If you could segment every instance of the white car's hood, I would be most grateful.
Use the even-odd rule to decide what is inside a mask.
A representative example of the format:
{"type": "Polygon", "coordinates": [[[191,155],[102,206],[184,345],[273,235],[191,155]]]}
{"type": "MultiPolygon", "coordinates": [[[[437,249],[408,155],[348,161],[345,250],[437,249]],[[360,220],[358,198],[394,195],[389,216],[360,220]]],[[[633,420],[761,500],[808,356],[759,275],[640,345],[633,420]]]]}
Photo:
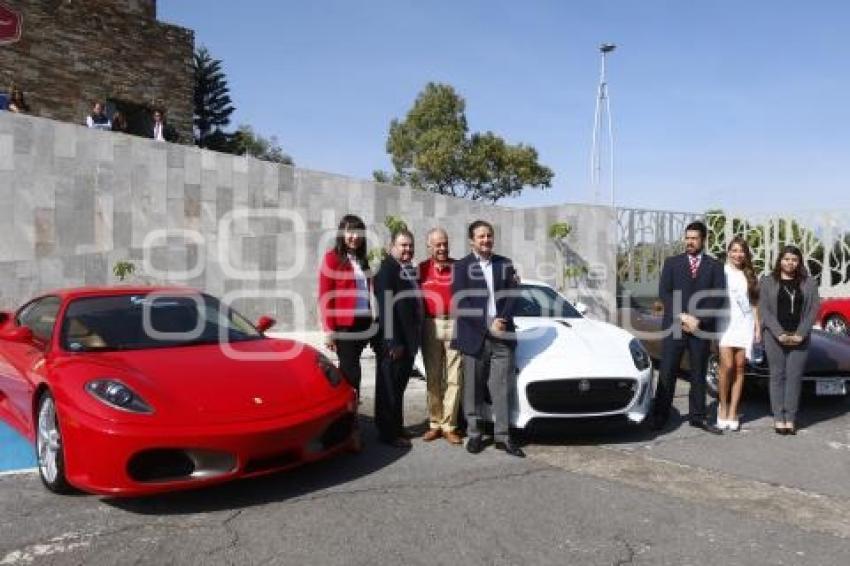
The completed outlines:
{"type": "Polygon", "coordinates": [[[609,324],[582,318],[559,319],[537,318],[515,318],[518,342],[515,360],[519,369],[533,368],[553,373],[553,377],[586,376],[603,376],[610,377],[631,376],[637,373],[629,348],[632,336],[621,329],[609,324]]]}

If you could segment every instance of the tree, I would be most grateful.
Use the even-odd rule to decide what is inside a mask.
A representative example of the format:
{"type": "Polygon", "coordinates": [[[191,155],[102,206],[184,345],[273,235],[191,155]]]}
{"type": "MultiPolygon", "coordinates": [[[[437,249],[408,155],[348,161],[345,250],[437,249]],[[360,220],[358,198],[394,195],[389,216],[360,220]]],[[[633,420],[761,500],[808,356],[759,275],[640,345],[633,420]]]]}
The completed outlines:
{"type": "Polygon", "coordinates": [[[226,78],[221,66],[221,61],[213,58],[205,47],[201,46],[195,51],[193,64],[194,76],[194,116],[193,120],[196,133],[195,144],[201,147],[207,147],[211,149],[222,150],[228,142],[228,135],[223,132],[223,128],[230,124],[230,115],[236,110],[232,105],[226,78]]]}
{"type": "Polygon", "coordinates": [[[512,145],[491,132],[469,134],[465,113],[465,102],[450,85],[428,83],[419,95],[404,120],[393,119],[390,126],[386,148],[392,159],[394,175],[378,171],[372,174],[376,181],[403,184],[441,194],[487,201],[494,203],[505,197],[518,195],[527,187],[546,188],[550,186],[553,173],[550,169],[539,164],[536,149],[522,144],[512,145]]]}
{"type": "Polygon", "coordinates": [[[239,127],[236,132],[230,136],[229,146],[224,149],[229,153],[252,156],[258,159],[267,161],[289,165],[294,165],[294,162],[290,155],[286,154],[279,145],[276,135],[266,138],[254,132],[251,126],[242,124],[239,127]]]}
{"type": "MultiPolygon", "coordinates": [[[[402,217],[389,215],[385,217],[384,226],[387,230],[389,234],[390,246],[399,231],[405,230],[409,230],[407,223],[402,217]]],[[[381,246],[372,249],[367,256],[370,265],[380,263],[388,254],[387,249],[381,246]]]]}

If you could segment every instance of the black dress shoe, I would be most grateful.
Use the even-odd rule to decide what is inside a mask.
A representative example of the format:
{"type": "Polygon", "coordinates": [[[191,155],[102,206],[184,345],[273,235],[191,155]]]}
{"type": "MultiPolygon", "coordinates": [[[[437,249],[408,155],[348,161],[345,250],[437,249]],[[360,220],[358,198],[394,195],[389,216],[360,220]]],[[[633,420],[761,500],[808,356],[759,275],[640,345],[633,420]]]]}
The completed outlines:
{"type": "Polygon", "coordinates": [[[524,451],[510,440],[503,442],[495,442],[495,448],[504,451],[508,454],[520,458],[525,458],[525,454],[524,451]]]}
{"type": "Polygon", "coordinates": [[[469,438],[466,444],[466,448],[469,453],[473,454],[477,454],[483,451],[484,447],[484,443],[481,436],[477,436],[469,438]]]}
{"type": "Polygon", "coordinates": [[[719,435],[723,434],[722,430],[717,427],[713,424],[709,422],[706,418],[702,417],[700,418],[692,418],[689,422],[690,426],[701,429],[712,434],[719,435]]]}

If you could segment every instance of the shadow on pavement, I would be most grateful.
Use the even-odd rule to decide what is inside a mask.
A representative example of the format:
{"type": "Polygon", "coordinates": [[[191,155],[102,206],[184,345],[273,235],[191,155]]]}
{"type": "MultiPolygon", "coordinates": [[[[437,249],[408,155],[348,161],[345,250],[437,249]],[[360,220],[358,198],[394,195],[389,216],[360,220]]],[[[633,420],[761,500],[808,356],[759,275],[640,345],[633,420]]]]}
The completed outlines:
{"type": "Polygon", "coordinates": [[[387,446],[378,442],[372,418],[360,415],[360,423],[364,444],[363,451],[357,454],[342,453],[329,459],[267,476],[246,479],[211,487],[135,499],[104,498],[103,502],[128,512],[146,515],[171,515],[223,511],[283,501],[346,483],[371,474],[391,464],[405,455],[410,450],[387,446]]]}

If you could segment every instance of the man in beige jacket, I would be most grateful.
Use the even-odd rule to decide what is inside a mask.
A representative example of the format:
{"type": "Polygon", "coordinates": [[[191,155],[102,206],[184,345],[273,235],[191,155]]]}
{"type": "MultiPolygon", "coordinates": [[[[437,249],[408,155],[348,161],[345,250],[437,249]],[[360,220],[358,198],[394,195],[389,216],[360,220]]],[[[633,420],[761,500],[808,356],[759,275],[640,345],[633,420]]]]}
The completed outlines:
{"type": "Polygon", "coordinates": [[[430,258],[419,265],[419,280],[424,299],[424,324],[421,349],[427,378],[427,394],[429,418],[429,429],[423,436],[423,441],[430,442],[442,436],[450,443],[458,445],[463,442],[457,431],[458,416],[462,387],[462,356],[460,352],[450,347],[455,322],[451,317],[453,259],[449,257],[448,235],[443,228],[434,228],[427,233],[427,244],[430,258]]]}

